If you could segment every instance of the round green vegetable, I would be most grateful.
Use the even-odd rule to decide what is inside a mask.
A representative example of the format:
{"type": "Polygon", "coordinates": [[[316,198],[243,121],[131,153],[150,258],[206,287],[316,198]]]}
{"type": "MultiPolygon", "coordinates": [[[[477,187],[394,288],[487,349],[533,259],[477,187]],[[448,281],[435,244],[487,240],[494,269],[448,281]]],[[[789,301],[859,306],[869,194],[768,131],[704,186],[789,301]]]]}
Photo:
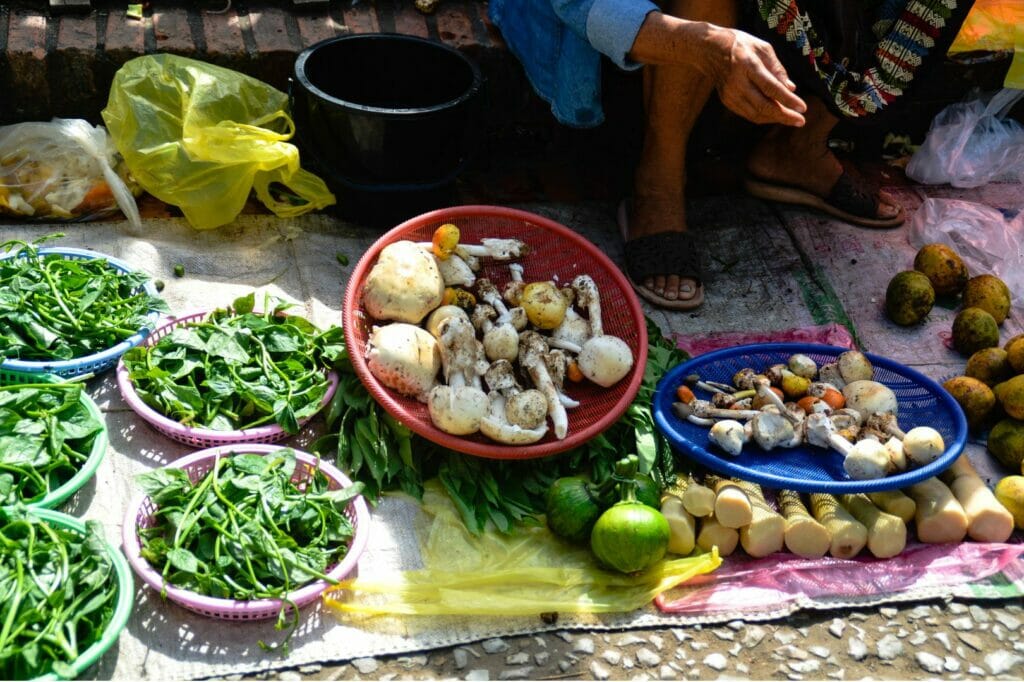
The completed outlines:
{"type": "Polygon", "coordinates": [[[574,543],[584,543],[589,537],[594,524],[600,516],[605,507],[599,502],[600,492],[590,481],[581,476],[558,478],[549,488],[546,499],[546,518],[548,527],[553,533],[574,543]]]}
{"type": "Polygon", "coordinates": [[[667,550],[670,534],[669,524],[661,512],[636,500],[636,481],[630,480],[622,483],[623,499],[604,512],[597,520],[591,533],[591,549],[602,564],[624,573],[632,573],[646,569],[664,557],[667,550]]]}

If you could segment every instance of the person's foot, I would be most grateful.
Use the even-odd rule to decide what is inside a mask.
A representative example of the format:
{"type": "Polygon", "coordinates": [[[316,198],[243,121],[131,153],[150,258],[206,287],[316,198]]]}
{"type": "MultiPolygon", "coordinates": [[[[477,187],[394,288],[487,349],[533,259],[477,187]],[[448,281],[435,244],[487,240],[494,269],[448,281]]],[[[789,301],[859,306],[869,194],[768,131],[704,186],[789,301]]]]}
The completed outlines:
{"type": "MultiPolygon", "coordinates": [[[[777,127],[764,136],[751,152],[747,162],[747,170],[751,175],[760,180],[803,189],[822,199],[829,197],[844,172],[843,164],[827,147],[827,136],[820,136],[802,128],[791,128],[777,127]]],[[[866,215],[862,217],[884,221],[896,219],[902,212],[902,208],[891,195],[881,190],[873,189],[875,203],[875,215],[866,215]]]]}
{"type": "MultiPolygon", "coordinates": [[[[629,241],[655,234],[667,232],[677,232],[682,233],[686,232],[685,211],[681,200],[653,194],[641,194],[637,193],[625,208],[628,214],[626,224],[623,228],[623,239],[629,241]]],[[[643,278],[638,284],[661,298],[671,301],[689,301],[699,294],[699,281],[670,272],[643,278]]]]}

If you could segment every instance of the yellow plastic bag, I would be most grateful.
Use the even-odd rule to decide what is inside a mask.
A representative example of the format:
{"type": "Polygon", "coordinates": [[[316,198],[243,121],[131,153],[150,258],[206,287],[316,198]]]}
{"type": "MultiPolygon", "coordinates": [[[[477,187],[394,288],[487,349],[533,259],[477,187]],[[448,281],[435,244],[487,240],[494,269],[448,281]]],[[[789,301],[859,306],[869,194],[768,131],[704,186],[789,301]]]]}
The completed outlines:
{"type": "Polygon", "coordinates": [[[287,96],[263,82],[231,70],[171,54],[142,56],[125,63],[114,76],[106,109],[101,112],[113,142],[141,187],[162,201],[179,207],[196,229],[209,229],[231,222],[239,214],[253,188],[260,201],[279,217],[290,217],[333,204],[336,200],[320,178],[300,168],[298,148],[287,142],[294,135],[294,124],[287,111],[287,96]],[[274,183],[282,186],[298,199],[294,202],[277,200],[269,189],[274,183]]]}
{"type": "Polygon", "coordinates": [[[545,527],[524,528],[512,536],[490,531],[475,537],[467,531],[450,500],[435,482],[427,483],[422,507],[434,517],[421,548],[424,569],[388,574],[362,567],[365,576],[343,581],[325,592],[324,600],[328,607],[339,613],[437,615],[535,615],[548,612],[575,613],[629,612],[650,603],[657,595],[696,576],[713,571],[722,562],[716,552],[661,561],[645,572],[633,576],[601,570],[588,548],[573,547],[553,536],[545,527]]]}
{"type": "Polygon", "coordinates": [[[949,49],[950,54],[964,53],[978,51],[1014,51],[1014,57],[1004,81],[1004,87],[1024,90],[1024,0],[978,0],[973,6],[953,43],[949,49]]]}

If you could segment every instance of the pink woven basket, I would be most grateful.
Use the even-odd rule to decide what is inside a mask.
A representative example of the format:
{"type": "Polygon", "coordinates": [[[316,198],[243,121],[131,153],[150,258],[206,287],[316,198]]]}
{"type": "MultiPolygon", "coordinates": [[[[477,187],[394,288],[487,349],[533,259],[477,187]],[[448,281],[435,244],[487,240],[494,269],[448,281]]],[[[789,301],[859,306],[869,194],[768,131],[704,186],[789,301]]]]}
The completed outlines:
{"type": "MultiPolygon", "coordinates": [[[[190,446],[201,448],[248,443],[276,443],[290,436],[283,428],[276,424],[243,430],[223,431],[200,427],[186,426],[159,413],[142,401],[135,390],[122,357],[118,363],[116,373],[118,386],[124,399],[131,409],[160,433],[174,440],[190,446]]],[[[160,327],[147,337],[140,347],[151,347],[176,327],[204,319],[210,313],[204,311],[178,317],[160,327]]],[[[330,402],[339,384],[339,376],[333,371],[328,374],[329,387],[321,402],[321,409],[330,402]]],[[[299,422],[300,428],[310,421],[311,416],[299,422]]]]}
{"type": "MultiPolygon", "coordinates": [[[[167,584],[161,575],[141,554],[141,544],[138,533],[139,529],[153,526],[156,506],[148,496],[143,494],[129,503],[122,529],[123,548],[129,562],[136,574],[152,589],[166,594],[167,598],[189,610],[208,617],[231,620],[262,620],[278,617],[283,601],[275,599],[267,599],[243,601],[208,597],[167,584]]],[[[366,502],[361,495],[349,502],[345,514],[353,524],[354,534],[347,553],[341,562],[329,568],[326,574],[334,580],[340,580],[354,570],[368,540],[370,516],[366,502]]],[[[215,465],[218,458],[238,454],[251,454],[266,455],[284,449],[281,445],[247,444],[242,447],[222,446],[199,451],[173,462],[169,467],[184,469],[194,483],[199,480],[215,465]]],[[[329,488],[333,490],[349,486],[353,484],[340,470],[308,453],[295,450],[297,463],[292,480],[297,484],[309,479],[318,468],[329,480],[329,488]]],[[[327,581],[317,580],[289,593],[287,597],[300,608],[316,601],[329,585],[327,581]]]]}

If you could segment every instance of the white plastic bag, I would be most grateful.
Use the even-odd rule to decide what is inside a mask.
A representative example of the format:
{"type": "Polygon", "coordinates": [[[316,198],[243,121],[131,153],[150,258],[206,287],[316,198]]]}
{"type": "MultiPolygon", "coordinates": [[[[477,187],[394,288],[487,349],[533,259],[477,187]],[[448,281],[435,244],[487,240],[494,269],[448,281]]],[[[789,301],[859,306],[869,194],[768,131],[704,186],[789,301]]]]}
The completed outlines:
{"type": "Polygon", "coordinates": [[[924,142],[908,163],[906,174],[915,181],[925,184],[948,184],[963,188],[977,187],[994,180],[1024,181],[1024,128],[1015,120],[1006,118],[1007,111],[1024,95],[1024,90],[1005,88],[995,94],[986,104],[981,97],[948,106],[935,117],[924,142]]]}
{"type": "Polygon", "coordinates": [[[971,275],[994,274],[1004,281],[1009,288],[1015,305],[1021,305],[1024,289],[1024,211],[1013,213],[1008,216],[998,209],[969,201],[930,198],[924,201],[911,219],[908,238],[912,246],[918,248],[929,243],[942,243],[951,247],[962,257],[971,275]]]}
{"type": "Polygon", "coordinates": [[[115,170],[119,157],[105,129],[80,119],[55,119],[48,122],[29,122],[0,127],[0,213],[36,220],[78,220],[92,218],[121,209],[134,227],[139,227],[141,223],[134,197],[124,181],[115,170]]]}

